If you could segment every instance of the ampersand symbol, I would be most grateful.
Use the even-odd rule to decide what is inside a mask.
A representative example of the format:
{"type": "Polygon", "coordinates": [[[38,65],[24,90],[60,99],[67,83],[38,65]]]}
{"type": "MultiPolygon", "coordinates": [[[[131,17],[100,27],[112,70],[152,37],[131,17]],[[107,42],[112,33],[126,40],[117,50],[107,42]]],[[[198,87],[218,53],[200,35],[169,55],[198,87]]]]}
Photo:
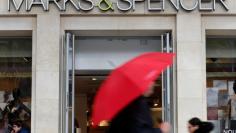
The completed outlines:
{"type": "Polygon", "coordinates": [[[113,5],[113,3],[109,0],[100,0],[98,4],[98,6],[100,10],[105,11],[110,10],[108,9],[114,10],[113,5]],[[104,4],[108,7],[103,7],[102,5],[104,4]]]}

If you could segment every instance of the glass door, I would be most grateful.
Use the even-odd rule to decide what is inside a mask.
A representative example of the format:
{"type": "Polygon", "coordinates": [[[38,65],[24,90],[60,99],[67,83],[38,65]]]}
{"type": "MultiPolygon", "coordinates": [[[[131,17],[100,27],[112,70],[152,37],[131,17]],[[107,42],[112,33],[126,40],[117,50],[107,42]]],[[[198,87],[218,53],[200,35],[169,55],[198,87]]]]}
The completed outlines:
{"type": "Polygon", "coordinates": [[[74,43],[74,35],[70,33],[66,33],[64,37],[63,36],[62,57],[62,65],[63,63],[62,70],[63,70],[61,74],[61,85],[62,87],[61,92],[62,102],[61,100],[62,106],[61,110],[62,112],[62,121],[61,125],[62,129],[61,129],[63,133],[74,133],[74,109],[74,90],[75,92],[74,85],[74,79],[75,71],[74,66],[75,62],[74,43]]]}
{"type": "MultiPolygon", "coordinates": [[[[172,52],[171,33],[166,33],[160,36],[151,37],[147,36],[143,37],[130,36],[126,37],[119,37],[115,36],[111,37],[76,37],[70,33],[66,33],[63,38],[62,53],[61,86],[61,110],[62,114],[61,121],[61,133],[87,133],[104,132],[109,127],[109,123],[101,123],[97,129],[92,128],[91,115],[91,108],[93,100],[99,86],[109,73],[116,66],[142,53],[147,52],[155,51],[171,53],[172,52]],[[102,73],[107,70],[108,70],[107,74],[102,73]],[[80,68],[75,68],[75,66],[80,66],[80,68]],[[121,52],[123,56],[121,58],[120,54],[121,52]]],[[[162,74],[162,78],[157,79],[154,94],[147,99],[151,110],[154,123],[157,123],[157,118],[161,118],[165,121],[170,122],[173,126],[173,104],[173,87],[172,68],[170,67],[162,74]]]]}
{"type": "MultiPolygon", "coordinates": [[[[163,115],[163,120],[170,123],[172,125],[174,125],[174,112],[173,93],[174,95],[173,86],[173,72],[172,67],[168,67],[167,70],[162,73],[162,85],[163,105],[163,109],[162,111],[163,115]]],[[[162,51],[163,52],[168,53],[172,53],[173,51],[172,43],[171,39],[171,35],[170,33],[166,33],[161,35],[162,51]]]]}

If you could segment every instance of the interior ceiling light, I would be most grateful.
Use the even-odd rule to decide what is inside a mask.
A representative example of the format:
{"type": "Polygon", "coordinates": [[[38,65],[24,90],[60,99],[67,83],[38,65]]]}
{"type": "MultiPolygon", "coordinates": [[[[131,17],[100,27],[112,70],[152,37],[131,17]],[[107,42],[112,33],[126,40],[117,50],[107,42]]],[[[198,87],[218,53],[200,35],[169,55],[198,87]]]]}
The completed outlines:
{"type": "Polygon", "coordinates": [[[98,79],[94,77],[93,76],[92,80],[95,81],[98,79]]]}

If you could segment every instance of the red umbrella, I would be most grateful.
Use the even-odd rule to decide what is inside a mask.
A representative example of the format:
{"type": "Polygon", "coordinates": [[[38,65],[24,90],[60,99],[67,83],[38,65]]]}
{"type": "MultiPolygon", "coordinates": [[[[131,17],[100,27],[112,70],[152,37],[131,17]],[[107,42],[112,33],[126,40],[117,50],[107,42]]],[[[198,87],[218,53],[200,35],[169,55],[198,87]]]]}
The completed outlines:
{"type": "Polygon", "coordinates": [[[113,119],[115,115],[130,103],[137,98],[143,94],[152,84],[162,72],[165,69],[172,64],[174,54],[166,53],[153,52],[149,53],[145,53],[133,59],[122,65],[113,71],[112,72],[107,79],[103,82],[98,91],[93,105],[92,120],[96,127],[101,121],[105,120],[109,120],[113,119]]]}

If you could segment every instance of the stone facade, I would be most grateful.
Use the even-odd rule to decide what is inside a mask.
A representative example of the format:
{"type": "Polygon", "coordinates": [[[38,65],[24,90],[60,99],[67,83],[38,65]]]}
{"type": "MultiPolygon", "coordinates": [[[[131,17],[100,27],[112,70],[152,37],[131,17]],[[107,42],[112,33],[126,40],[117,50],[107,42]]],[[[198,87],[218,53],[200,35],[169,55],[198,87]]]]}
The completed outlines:
{"type": "MultiPolygon", "coordinates": [[[[7,0],[2,0],[0,3],[0,36],[7,36],[30,35],[33,39],[33,61],[32,70],[33,76],[32,80],[33,84],[32,89],[32,133],[60,133],[60,76],[60,50],[62,35],[67,31],[77,31],[83,34],[88,34],[93,31],[105,30],[109,30],[118,35],[118,31],[131,30],[135,30],[144,32],[151,31],[161,32],[166,31],[171,31],[173,36],[173,40],[175,47],[175,51],[177,54],[175,71],[176,79],[175,89],[177,94],[176,101],[177,105],[176,116],[176,132],[181,133],[187,133],[186,123],[190,117],[197,116],[205,120],[207,115],[206,100],[206,64],[205,43],[206,35],[235,35],[236,27],[236,1],[230,0],[226,1],[230,11],[226,11],[221,5],[216,4],[216,10],[212,12],[200,12],[197,10],[191,12],[187,12],[182,10],[177,11],[169,5],[164,12],[151,12],[146,10],[145,4],[137,4],[135,11],[121,12],[116,10],[113,12],[103,12],[96,9],[89,12],[78,12],[68,4],[67,10],[63,12],[59,11],[55,5],[51,4],[49,11],[44,11],[39,7],[35,7],[28,11],[22,10],[18,11],[12,10],[9,13],[7,0]]],[[[193,3],[187,3],[190,5],[193,3]]]]}

